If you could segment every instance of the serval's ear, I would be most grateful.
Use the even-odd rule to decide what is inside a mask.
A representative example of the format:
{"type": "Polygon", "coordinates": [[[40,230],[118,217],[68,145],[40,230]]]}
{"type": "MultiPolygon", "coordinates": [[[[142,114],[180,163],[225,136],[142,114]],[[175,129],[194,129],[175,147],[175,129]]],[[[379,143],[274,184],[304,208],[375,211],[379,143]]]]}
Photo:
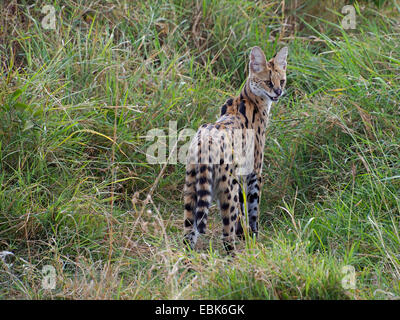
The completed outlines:
{"type": "Polygon", "coordinates": [[[274,64],[283,70],[286,70],[287,62],[288,49],[287,47],[283,47],[276,55],[274,58],[274,64]]]}
{"type": "Polygon", "coordinates": [[[250,71],[257,73],[260,72],[266,68],[266,58],[263,52],[258,46],[252,48],[250,55],[250,61],[249,65],[250,71]]]}

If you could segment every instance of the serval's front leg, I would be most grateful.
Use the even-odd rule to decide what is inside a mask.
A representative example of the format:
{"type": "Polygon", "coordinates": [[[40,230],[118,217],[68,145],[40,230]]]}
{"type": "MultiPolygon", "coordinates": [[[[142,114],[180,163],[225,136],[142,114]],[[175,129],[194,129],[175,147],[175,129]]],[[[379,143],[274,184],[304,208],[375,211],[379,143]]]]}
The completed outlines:
{"type": "Polygon", "coordinates": [[[247,176],[245,185],[241,186],[239,190],[240,215],[236,227],[236,236],[243,238],[244,234],[243,226],[246,225],[251,230],[253,235],[258,236],[258,222],[259,210],[260,188],[261,177],[254,172],[253,172],[247,176]],[[246,195],[246,201],[245,201],[243,193],[246,195]],[[247,210],[247,216],[245,215],[247,210]]]}
{"type": "Polygon", "coordinates": [[[260,176],[253,172],[247,176],[247,206],[248,216],[250,228],[253,234],[257,237],[258,233],[258,222],[259,212],[260,190],[261,176],[260,176]]]}

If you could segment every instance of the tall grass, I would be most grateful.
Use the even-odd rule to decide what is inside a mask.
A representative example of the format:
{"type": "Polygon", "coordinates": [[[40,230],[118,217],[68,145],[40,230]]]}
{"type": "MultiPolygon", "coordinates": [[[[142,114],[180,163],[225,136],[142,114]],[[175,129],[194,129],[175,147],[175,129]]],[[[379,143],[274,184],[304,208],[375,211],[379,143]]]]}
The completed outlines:
{"type": "Polygon", "coordinates": [[[355,30],[344,30],[341,25],[343,1],[327,1],[324,8],[319,1],[273,1],[269,2],[215,1],[52,1],[56,14],[56,30],[45,30],[41,23],[43,2],[7,1],[1,3],[0,143],[0,249],[14,253],[13,265],[0,262],[0,297],[9,299],[74,298],[105,299],[398,299],[400,295],[399,232],[400,192],[400,90],[399,4],[395,1],[355,2],[357,22],[355,30]],[[178,131],[215,120],[225,99],[238,93],[246,77],[247,56],[251,46],[259,45],[269,57],[285,43],[289,46],[288,85],[286,96],[274,107],[265,150],[259,240],[239,243],[236,257],[227,257],[219,239],[221,224],[217,209],[212,207],[210,226],[196,253],[182,250],[182,189],[185,171],[182,163],[153,165],[146,161],[146,150],[153,141],[145,140],[149,129],[159,128],[167,134],[170,121],[178,121],[178,131]],[[54,266],[57,276],[56,289],[48,290],[42,287],[43,265],[54,266]],[[343,286],[343,267],[351,265],[356,270],[356,285],[353,290],[343,286]]]}

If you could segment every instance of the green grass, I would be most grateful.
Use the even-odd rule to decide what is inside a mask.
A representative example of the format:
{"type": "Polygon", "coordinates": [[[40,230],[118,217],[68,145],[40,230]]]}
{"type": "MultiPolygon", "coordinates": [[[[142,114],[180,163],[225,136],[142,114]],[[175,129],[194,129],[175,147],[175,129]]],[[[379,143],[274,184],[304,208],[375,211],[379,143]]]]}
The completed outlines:
{"type": "Polygon", "coordinates": [[[283,1],[270,2],[157,0],[153,1],[53,1],[38,3],[26,0],[1,3],[0,48],[0,249],[14,252],[13,266],[0,262],[0,299],[394,299],[400,298],[399,224],[400,220],[400,5],[397,1],[362,1],[354,3],[357,14],[356,30],[344,30],[340,25],[343,1],[328,1],[321,10],[321,2],[283,1]],[[182,247],[183,206],[182,197],[185,169],[183,164],[151,165],[146,160],[146,150],[153,142],[145,139],[149,130],[158,128],[168,133],[169,121],[177,121],[178,131],[215,120],[225,99],[237,94],[246,78],[249,48],[258,44],[269,57],[285,44],[289,46],[287,94],[273,109],[271,125],[268,129],[264,160],[259,240],[239,243],[236,257],[226,256],[221,243],[221,224],[216,207],[212,207],[210,224],[197,252],[185,252],[182,247]],[[56,30],[43,30],[41,7],[50,3],[56,8],[56,30]],[[52,265],[58,274],[55,290],[42,289],[43,265],[52,265]],[[354,266],[356,273],[356,289],[343,287],[344,266],[354,266]]]}

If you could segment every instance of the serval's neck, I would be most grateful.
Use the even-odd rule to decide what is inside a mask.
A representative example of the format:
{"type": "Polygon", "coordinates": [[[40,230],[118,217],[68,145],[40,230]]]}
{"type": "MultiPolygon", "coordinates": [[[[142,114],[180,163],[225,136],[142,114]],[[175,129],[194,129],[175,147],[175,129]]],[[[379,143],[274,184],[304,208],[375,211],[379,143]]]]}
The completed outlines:
{"type": "Polygon", "coordinates": [[[240,99],[246,99],[249,105],[253,110],[254,122],[261,125],[261,131],[264,132],[268,125],[270,114],[272,103],[270,99],[257,96],[251,91],[250,87],[249,80],[247,80],[240,94],[240,99]]]}

